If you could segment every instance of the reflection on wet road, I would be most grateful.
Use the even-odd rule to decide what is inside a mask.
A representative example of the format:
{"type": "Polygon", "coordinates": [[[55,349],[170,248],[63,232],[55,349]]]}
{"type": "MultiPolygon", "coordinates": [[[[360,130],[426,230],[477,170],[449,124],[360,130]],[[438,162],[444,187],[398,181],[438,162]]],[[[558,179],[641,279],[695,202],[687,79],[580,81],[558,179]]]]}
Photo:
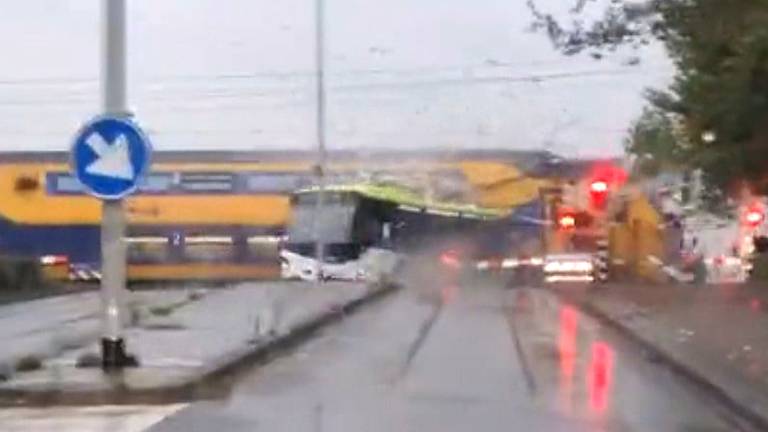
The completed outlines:
{"type": "Polygon", "coordinates": [[[716,414],[716,410],[660,366],[647,362],[642,355],[573,306],[562,303],[549,291],[534,289],[505,290],[490,284],[437,287],[424,291],[406,290],[375,307],[363,311],[332,328],[296,352],[254,371],[239,382],[228,400],[196,403],[154,426],[153,431],[239,430],[344,431],[666,431],[725,431],[734,429],[716,414]]]}

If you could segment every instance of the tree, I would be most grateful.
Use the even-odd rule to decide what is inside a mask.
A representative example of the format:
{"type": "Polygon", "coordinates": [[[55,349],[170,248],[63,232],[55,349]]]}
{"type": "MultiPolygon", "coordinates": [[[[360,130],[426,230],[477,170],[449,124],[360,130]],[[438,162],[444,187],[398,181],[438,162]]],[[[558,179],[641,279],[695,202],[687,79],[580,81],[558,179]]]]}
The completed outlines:
{"type": "Polygon", "coordinates": [[[661,171],[683,169],[686,165],[686,149],[676,132],[674,122],[670,115],[658,109],[646,108],[640,117],[630,128],[629,135],[625,142],[625,148],[627,152],[636,156],[636,167],[641,175],[654,176],[661,171]]]}
{"type": "Polygon", "coordinates": [[[682,115],[685,120],[685,131],[697,155],[695,162],[704,172],[706,182],[711,186],[724,191],[735,189],[740,182],[750,183],[756,191],[765,192],[765,176],[768,159],[768,45],[768,4],[761,0],[693,0],[685,3],[664,4],[660,9],[666,25],[667,47],[677,66],[678,72],[674,83],[665,96],[668,104],[662,103],[660,98],[650,100],[662,109],[682,115]],[[701,138],[706,132],[717,137],[709,143],[701,138]]]}
{"type": "Polygon", "coordinates": [[[629,2],[612,1],[605,5],[600,18],[590,21],[576,18],[585,11],[588,3],[594,3],[594,0],[573,0],[568,25],[563,24],[563,20],[550,13],[543,12],[537,5],[537,0],[527,0],[526,4],[533,17],[531,28],[536,31],[543,31],[549,38],[555,49],[566,55],[574,55],[590,48],[592,57],[598,59],[603,57],[602,51],[607,50],[611,51],[622,45],[630,45],[637,47],[647,44],[654,36],[660,36],[661,25],[660,17],[653,1],[629,2]]]}
{"type": "MultiPolygon", "coordinates": [[[[642,137],[638,146],[651,146],[662,158],[679,153],[680,148],[661,149],[660,145],[690,144],[684,153],[687,166],[702,169],[704,182],[713,190],[713,197],[736,191],[746,182],[757,193],[768,193],[768,3],[764,0],[650,0],[644,3],[611,1],[603,17],[586,32],[577,25],[567,30],[550,15],[543,14],[537,9],[533,0],[529,0],[535,26],[546,29],[554,47],[571,56],[588,47],[608,47],[631,43],[645,37],[655,37],[664,41],[677,68],[676,78],[670,88],[648,92],[650,111],[646,111],[631,131],[634,143],[635,133],[642,137]],[[679,140],[672,142],[660,135],[649,134],[647,128],[662,127],[661,112],[679,124],[679,140]],[[701,139],[706,135],[716,138],[709,140],[701,139]]],[[[584,0],[575,0],[574,12],[584,5],[584,0]]]]}

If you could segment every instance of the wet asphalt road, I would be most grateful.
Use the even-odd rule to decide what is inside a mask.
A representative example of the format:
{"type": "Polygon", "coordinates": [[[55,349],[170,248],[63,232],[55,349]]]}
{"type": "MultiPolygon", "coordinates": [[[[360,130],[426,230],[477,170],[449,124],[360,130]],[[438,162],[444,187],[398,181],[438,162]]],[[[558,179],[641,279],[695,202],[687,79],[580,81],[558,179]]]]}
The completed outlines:
{"type": "Polygon", "coordinates": [[[551,292],[540,289],[503,289],[499,284],[487,283],[449,284],[421,289],[408,289],[333,326],[297,350],[241,377],[227,400],[196,402],[155,424],[151,431],[463,431],[731,431],[735,428],[716,406],[662,367],[646,360],[642,353],[570,305],[562,303],[551,292]]]}

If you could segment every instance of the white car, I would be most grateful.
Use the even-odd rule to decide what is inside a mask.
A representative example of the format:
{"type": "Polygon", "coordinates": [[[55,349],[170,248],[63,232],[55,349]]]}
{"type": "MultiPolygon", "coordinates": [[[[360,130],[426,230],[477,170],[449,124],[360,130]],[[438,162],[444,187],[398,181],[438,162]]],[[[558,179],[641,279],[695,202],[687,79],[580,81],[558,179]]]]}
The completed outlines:
{"type": "Polygon", "coordinates": [[[708,258],[704,260],[707,271],[707,283],[717,284],[718,283],[743,283],[747,281],[750,268],[749,263],[739,257],[733,256],[718,256],[713,258],[708,258]]]}

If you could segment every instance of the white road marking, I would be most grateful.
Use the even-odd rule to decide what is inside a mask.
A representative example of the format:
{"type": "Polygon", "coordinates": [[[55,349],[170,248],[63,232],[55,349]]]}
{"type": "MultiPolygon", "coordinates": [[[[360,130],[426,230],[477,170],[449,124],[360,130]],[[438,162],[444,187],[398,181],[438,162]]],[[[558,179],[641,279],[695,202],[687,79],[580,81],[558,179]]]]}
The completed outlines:
{"type": "Polygon", "coordinates": [[[145,430],[187,406],[189,404],[172,404],[174,405],[145,406],[147,405],[121,406],[76,407],[22,408],[0,409],[0,430],[7,432],[33,432],[37,431],[78,432],[102,431],[107,432],[140,432],[145,430]]]}

